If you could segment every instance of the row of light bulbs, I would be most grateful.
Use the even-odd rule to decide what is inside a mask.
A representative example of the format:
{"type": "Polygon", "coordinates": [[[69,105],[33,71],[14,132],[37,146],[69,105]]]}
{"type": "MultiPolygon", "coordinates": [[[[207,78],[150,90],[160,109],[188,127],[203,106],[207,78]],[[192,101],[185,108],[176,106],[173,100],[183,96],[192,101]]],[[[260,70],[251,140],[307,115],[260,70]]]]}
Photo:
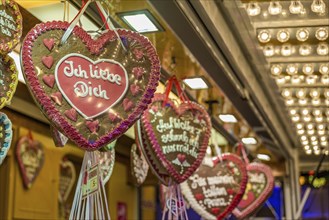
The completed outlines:
{"type": "Polygon", "coordinates": [[[320,155],[323,151],[323,154],[328,155],[329,155],[329,151],[324,149],[324,150],[321,151],[320,149],[318,150],[314,150],[312,151],[311,149],[306,149],[304,146],[305,151],[307,155],[311,155],[313,151],[316,156],[317,155],[320,155]]]}
{"type": "MultiPolygon", "coordinates": [[[[288,29],[281,29],[277,31],[276,36],[276,37],[278,41],[283,43],[287,42],[291,38],[291,34],[288,29]]],[[[267,29],[262,29],[258,34],[258,40],[262,43],[268,43],[272,38],[271,30],[267,29]]],[[[328,28],[324,27],[320,27],[316,29],[315,34],[316,39],[320,41],[324,41],[328,39],[328,28]]],[[[308,39],[309,39],[310,34],[308,29],[304,28],[301,28],[296,31],[295,35],[298,41],[304,42],[308,39]]],[[[276,29],[272,29],[273,32],[276,29]]]]}
{"type": "Polygon", "coordinates": [[[318,85],[318,83],[320,83],[324,85],[324,86],[329,85],[329,75],[324,75],[320,76],[316,75],[310,75],[306,76],[302,75],[297,75],[287,76],[289,75],[284,76],[280,75],[280,76],[275,77],[276,83],[280,86],[291,85],[295,85],[297,86],[301,84],[305,84],[311,86],[318,85]]]}
{"type": "MultiPolygon", "coordinates": [[[[268,16],[268,14],[273,15],[280,15],[287,16],[287,10],[284,10],[280,2],[278,1],[273,1],[269,3],[269,5],[266,11],[262,12],[264,17],[268,16]]],[[[301,1],[297,0],[292,0],[289,6],[289,12],[294,15],[304,15],[308,12],[304,6],[301,1]]],[[[326,12],[326,5],[324,1],[322,0],[313,0],[312,4],[311,5],[311,11],[319,15],[324,15],[326,12]]],[[[257,16],[261,14],[262,10],[260,5],[256,2],[251,2],[247,5],[246,9],[249,16],[257,16]]]]}
{"type": "Polygon", "coordinates": [[[329,89],[324,89],[323,91],[320,89],[303,89],[305,88],[297,89],[291,89],[285,88],[287,89],[283,89],[281,95],[285,98],[289,98],[295,96],[300,99],[305,98],[309,95],[310,97],[315,98],[320,98],[320,97],[323,92],[324,97],[329,99],[329,89]]]}
{"type": "MultiPolygon", "coordinates": [[[[305,63],[301,64],[297,63],[290,63],[292,64],[287,64],[285,67],[285,72],[289,74],[290,75],[294,75],[298,74],[299,70],[300,65],[301,66],[301,70],[303,74],[309,75],[313,74],[315,70],[315,64],[313,63],[305,63]]],[[[276,76],[280,75],[282,72],[284,68],[284,66],[280,64],[274,64],[272,65],[271,66],[271,73],[276,76]]],[[[322,63],[320,64],[319,65],[318,72],[319,72],[324,75],[329,74],[329,63],[322,63]]]]}
{"type": "MultiPolygon", "coordinates": [[[[319,98],[312,98],[314,99],[304,98],[299,99],[291,98],[287,98],[285,101],[286,105],[288,106],[292,106],[296,105],[303,106],[311,105],[318,106],[323,106],[321,105],[328,106],[329,108],[329,99],[326,99],[322,100],[319,98]]],[[[329,115],[327,119],[329,123],[329,115]]]]}
{"type": "Polygon", "coordinates": [[[302,135],[300,138],[300,139],[304,146],[314,145],[313,146],[313,147],[318,149],[319,147],[319,145],[325,147],[323,146],[327,146],[328,142],[328,137],[324,135],[322,136],[310,136],[302,135]]]}
{"type": "Polygon", "coordinates": [[[271,44],[264,45],[263,52],[266,57],[271,57],[275,55],[275,54],[285,56],[290,56],[296,53],[297,47],[298,49],[299,55],[303,56],[307,56],[311,55],[314,50],[315,50],[318,55],[321,56],[327,56],[329,53],[329,47],[328,43],[322,42],[317,45],[316,48],[313,48],[312,45],[306,44],[300,45],[299,48],[296,46],[286,43],[288,44],[284,44],[281,46],[275,46],[271,44]]]}
{"type": "Polygon", "coordinates": [[[313,118],[313,116],[309,114],[310,115],[306,115],[302,116],[298,114],[296,114],[291,117],[291,120],[296,123],[299,122],[307,122],[305,123],[312,122],[321,123],[327,121],[329,122],[329,119],[324,117],[325,116],[320,115],[318,116],[314,116],[313,118]]]}
{"type": "MultiPolygon", "coordinates": [[[[301,123],[297,123],[296,125],[296,129],[299,130],[307,129],[308,130],[314,130],[316,129],[317,131],[321,131],[325,132],[326,128],[326,124],[315,124],[309,123],[305,124],[301,123]]],[[[329,131],[329,127],[328,127],[329,125],[327,125],[328,133],[329,131]]]]}

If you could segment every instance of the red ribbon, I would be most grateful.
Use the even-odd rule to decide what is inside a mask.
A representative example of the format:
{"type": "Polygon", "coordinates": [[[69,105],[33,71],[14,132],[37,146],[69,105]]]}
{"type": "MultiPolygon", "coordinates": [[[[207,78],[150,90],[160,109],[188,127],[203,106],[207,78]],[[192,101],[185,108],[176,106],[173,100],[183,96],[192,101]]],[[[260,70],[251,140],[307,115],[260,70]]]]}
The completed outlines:
{"type": "MultiPolygon", "coordinates": [[[[96,7],[98,11],[100,16],[106,27],[106,29],[110,29],[110,28],[107,22],[107,19],[99,7],[97,3],[96,6],[96,7]]],[[[82,7],[81,7],[82,9],[85,4],[86,3],[85,0],[82,0],[82,7]]]]}
{"type": "Polygon", "coordinates": [[[248,165],[249,161],[249,160],[246,153],[245,148],[245,147],[242,142],[239,142],[237,145],[237,153],[240,157],[242,155],[243,158],[246,164],[247,163],[248,165]]]}
{"type": "Polygon", "coordinates": [[[182,89],[178,80],[175,75],[171,77],[170,77],[167,82],[167,85],[165,93],[165,99],[162,106],[163,108],[166,105],[169,99],[169,95],[173,85],[174,86],[175,86],[177,90],[178,96],[182,102],[189,102],[189,99],[185,93],[182,89]]]}

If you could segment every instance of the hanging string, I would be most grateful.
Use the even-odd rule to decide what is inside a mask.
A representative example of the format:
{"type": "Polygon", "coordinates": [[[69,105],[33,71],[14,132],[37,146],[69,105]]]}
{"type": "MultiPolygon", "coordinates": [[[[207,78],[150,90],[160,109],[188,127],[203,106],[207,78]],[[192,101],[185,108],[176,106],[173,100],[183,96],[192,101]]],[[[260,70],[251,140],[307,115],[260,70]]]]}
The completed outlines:
{"type": "Polygon", "coordinates": [[[240,157],[242,155],[244,161],[247,165],[249,162],[249,158],[248,160],[247,154],[245,150],[245,148],[242,142],[238,142],[236,146],[237,146],[237,153],[240,157]]]}
{"type": "Polygon", "coordinates": [[[32,131],[30,130],[28,130],[28,135],[27,135],[29,139],[33,141],[34,139],[33,138],[32,131]]]}

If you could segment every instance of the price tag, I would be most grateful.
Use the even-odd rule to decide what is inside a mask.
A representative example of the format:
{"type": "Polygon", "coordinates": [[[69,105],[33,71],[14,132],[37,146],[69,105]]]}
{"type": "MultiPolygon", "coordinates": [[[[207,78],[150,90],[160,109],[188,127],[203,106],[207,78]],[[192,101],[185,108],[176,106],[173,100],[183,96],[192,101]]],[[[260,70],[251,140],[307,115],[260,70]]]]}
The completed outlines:
{"type": "Polygon", "coordinates": [[[98,165],[96,165],[85,171],[84,181],[82,187],[82,197],[85,198],[95,192],[98,191],[98,182],[99,178],[98,165]]]}

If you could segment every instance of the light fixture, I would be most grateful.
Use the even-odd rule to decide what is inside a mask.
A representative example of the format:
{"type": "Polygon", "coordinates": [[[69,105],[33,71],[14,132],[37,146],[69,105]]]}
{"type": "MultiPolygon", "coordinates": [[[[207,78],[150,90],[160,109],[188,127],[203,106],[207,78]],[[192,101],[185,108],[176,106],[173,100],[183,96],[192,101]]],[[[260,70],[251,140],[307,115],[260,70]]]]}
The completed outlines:
{"type": "Polygon", "coordinates": [[[319,150],[314,150],[314,154],[316,155],[320,155],[321,151],[319,150]]]}
{"type": "Polygon", "coordinates": [[[307,105],[308,101],[308,99],[304,98],[301,99],[300,100],[299,98],[298,103],[303,106],[307,105]]]}
{"type": "Polygon", "coordinates": [[[257,140],[253,137],[244,137],[246,138],[242,138],[241,140],[244,144],[249,145],[253,145],[257,144],[257,140]]]}
{"type": "Polygon", "coordinates": [[[305,130],[297,130],[297,132],[300,136],[301,135],[305,133],[305,130]]]}
{"type": "Polygon", "coordinates": [[[318,116],[322,115],[322,111],[319,109],[314,109],[313,111],[313,115],[318,116]]]}
{"type": "Polygon", "coordinates": [[[269,31],[270,30],[261,30],[258,35],[258,40],[262,43],[266,43],[270,41],[271,39],[271,35],[269,31]]]}
{"type": "Polygon", "coordinates": [[[301,76],[302,78],[302,76],[295,75],[291,77],[291,83],[294,84],[300,84],[302,80],[301,76]]]}
{"type": "Polygon", "coordinates": [[[310,137],[311,141],[316,141],[317,139],[317,137],[316,136],[312,136],[310,137]]]}
{"type": "Polygon", "coordinates": [[[208,85],[203,77],[196,77],[192,78],[187,78],[182,81],[190,88],[195,90],[202,89],[208,89],[209,87],[208,85]]]}
{"type": "Polygon", "coordinates": [[[301,136],[300,140],[301,138],[301,141],[305,141],[308,140],[307,136],[301,136]]]}
{"type": "Polygon", "coordinates": [[[314,129],[314,125],[312,124],[308,124],[307,127],[307,129],[314,129]]]}
{"type": "Polygon", "coordinates": [[[280,75],[282,71],[282,66],[278,64],[275,64],[271,66],[271,73],[274,75],[280,75]]]}
{"type": "Polygon", "coordinates": [[[288,41],[290,37],[290,35],[289,31],[285,29],[282,29],[277,32],[277,37],[278,41],[282,42],[283,43],[288,41]]]}
{"type": "Polygon", "coordinates": [[[309,110],[307,109],[303,109],[302,112],[303,115],[308,115],[309,114],[309,110]]]}
{"type": "Polygon", "coordinates": [[[299,115],[296,115],[292,116],[292,121],[294,122],[298,122],[300,120],[300,116],[299,115]]]}
{"type": "Polygon", "coordinates": [[[308,154],[308,155],[312,154],[312,150],[306,150],[306,154],[308,154]]]}
{"type": "Polygon", "coordinates": [[[323,56],[328,55],[329,51],[329,47],[327,43],[319,43],[317,47],[317,53],[318,55],[323,56]]]}
{"type": "Polygon", "coordinates": [[[281,13],[282,13],[282,5],[278,2],[280,1],[273,1],[271,2],[270,3],[268,9],[269,14],[273,15],[277,15],[281,13]]]}
{"type": "Polygon", "coordinates": [[[329,63],[323,63],[325,64],[321,64],[319,68],[319,72],[324,75],[328,74],[329,72],[329,63]]]}
{"type": "Polygon", "coordinates": [[[296,125],[297,130],[298,129],[302,129],[303,128],[303,124],[299,123],[297,124],[296,125]]]}
{"type": "Polygon", "coordinates": [[[328,37],[328,29],[323,27],[321,27],[317,29],[315,35],[318,40],[323,41],[327,39],[328,37]]]}
{"type": "Polygon", "coordinates": [[[317,127],[318,130],[324,130],[325,129],[325,125],[323,124],[318,124],[317,127]]]}
{"type": "Polygon", "coordinates": [[[266,57],[270,57],[274,55],[275,51],[274,53],[274,46],[270,44],[269,44],[265,46],[263,52],[266,57]]]}
{"type": "Polygon", "coordinates": [[[283,89],[282,92],[282,96],[286,98],[288,98],[292,96],[292,94],[291,90],[287,89],[283,89]]]}
{"type": "Polygon", "coordinates": [[[130,28],[137,32],[142,33],[148,33],[155,32],[164,31],[164,29],[152,14],[146,9],[142,10],[123,12],[117,13],[117,16],[121,18],[130,28]]]}
{"type": "Polygon", "coordinates": [[[313,146],[313,150],[316,150],[314,151],[319,150],[319,146],[318,145],[314,145],[316,146],[313,146]]]}
{"type": "Polygon", "coordinates": [[[315,134],[315,130],[308,130],[307,133],[308,135],[312,135],[315,134]]]}
{"type": "Polygon", "coordinates": [[[329,85],[329,75],[323,75],[321,78],[321,82],[325,85],[329,85]]]}
{"type": "Polygon", "coordinates": [[[312,47],[310,45],[304,44],[305,45],[301,45],[299,49],[299,54],[303,56],[307,56],[311,54],[312,50],[312,47]]]}
{"type": "Polygon", "coordinates": [[[314,13],[323,14],[325,13],[326,7],[325,2],[324,4],[323,0],[313,0],[312,4],[311,5],[311,9],[314,13]]]}
{"type": "Polygon", "coordinates": [[[312,118],[310,115],[307,115],[303,117],[303,120],[306,122],[310,122],[312,118]]]}
{"type": "Polygon", "coordinates": [[[286,105],[290,106],[294,104],[294,102],[295,102],[293,98],[290,98],[286,99],[285,103],[286,101],[286,105]]]}
{"type": "Polygon", "coordinates": [[[302,141],[303,146],[304,145],[308,145],[309,143],[309,141],[307,139],[306,141],[302,141]]]}
{"type": "Polygon", "coordinates": [[[319,98],[320,97],[320,93],[318,89],[312,89],[310,92],[310,96],[313,98],[319,98]]]}
{"type": "Polygon", "coordinates": [[[299,41],[303,42],[307,40],[309,36],[309,31],[307,29],[303,28],[299,29],[298,29],[296,33],[296,37],[298,41],[299,39],[299,41]]]}
{"type": "Polygon", "coordinates": [[[279,77],[275,77],[277,78],[275,79],[277,84],[280,85],[284,85],[286,82],[286,77],[284,76],[277,76],[279,77]]]}
{"type": "Polygon", "coordinates": [[[291,115],[296,115],[297,114],[297,110],[296,109],[292,109],[289,111],[291,115]]]}
{"type": "Polygon", "coordinates": [[[308,75],[313,73],[314,71],[314,65],[312,64],[304,64],[302,70],[304,74],[308,75]]]}
{"type": "Polygon", "coordinates": [[[315,106],[319,106],[321,104],[321,100],[318,98],[313,98],[312,100],[312,104],[315,106]]]}
{"type": "Polygon", "coordinates": [[[309,84],[315,84],[317,79],[317,76],[315,75],[310,75],[306,77],[306,83],[309,84]]]}
{"type": "Polygon", "coordinates": [[[327,139],[327,137],[323,136],[321,136],[320,139],[321,142],[325,142],[327,139]]]}
{"type": "Polygon", "coordinates": [[[269,155],[265,154],[257,154],[257,158],[261,160],[268,161],[272,160],[271,159],[269,155]]]}
{"type": "Polygon", "coordinates": [[[323,116],[316,116],[315,119],[315,121],[319,123],[322,122],[323,122],[323,116]]]}
{"type": "Polygon", "coordinates": [[[211,155],[212,151],[210,146],[208,146],[206,152],[208,155],[211,155]]]}
{"type": "Polygon", "coordinates": [[[260,14],[261,12],[261,8],[258,3],[254,2],[250,3],[249,3],[246,10],[247,10],[248,15],[251,16],[256,16],[260,14]]]}
{"type": "Polygon", "coordinates": [[[299,89],[296,94],[297,97],[301,99],[306,97],[306,90],[304,89],[299,89]]]}
{"type": "Polygon", "coordinates": [[[298,65],[296,64],[289,64],[288,66],[287,64],[286,71],[287,73],[291,75],[294,75],[298,73],[298,65]]]}
{"type": "Polygon", "coordinates": [[[289,10],[291,14],[303,14],[305,10],[303,5],[302,4],[299,0],[296,0],[292,1],[289,7],[289,10]]]}
{"type": "Polygon", "coordinates": [[[309,145],[305,145],[304,148],[304,150],[309,150],[310,148],[310,146],[309,145]]]}
{"type": "Polygon", "coordinates": [[[220,120],[224,122],[225,123],[237,123],[238,121],[234,115],[230,114],[220,114],[219,116],[220,120]]]}
{"type": "Polygon", "coordinates": [[[324,92],[324,96],[327,98],[329,98],[329,89],[325,89],[324,92]]]}
{"type": "Polygon", "coordinates": [[[281,55],[284,56],[290,56],[293,52],[293,47],[289,44],[283,44],[281,50],[281,55]]]}

